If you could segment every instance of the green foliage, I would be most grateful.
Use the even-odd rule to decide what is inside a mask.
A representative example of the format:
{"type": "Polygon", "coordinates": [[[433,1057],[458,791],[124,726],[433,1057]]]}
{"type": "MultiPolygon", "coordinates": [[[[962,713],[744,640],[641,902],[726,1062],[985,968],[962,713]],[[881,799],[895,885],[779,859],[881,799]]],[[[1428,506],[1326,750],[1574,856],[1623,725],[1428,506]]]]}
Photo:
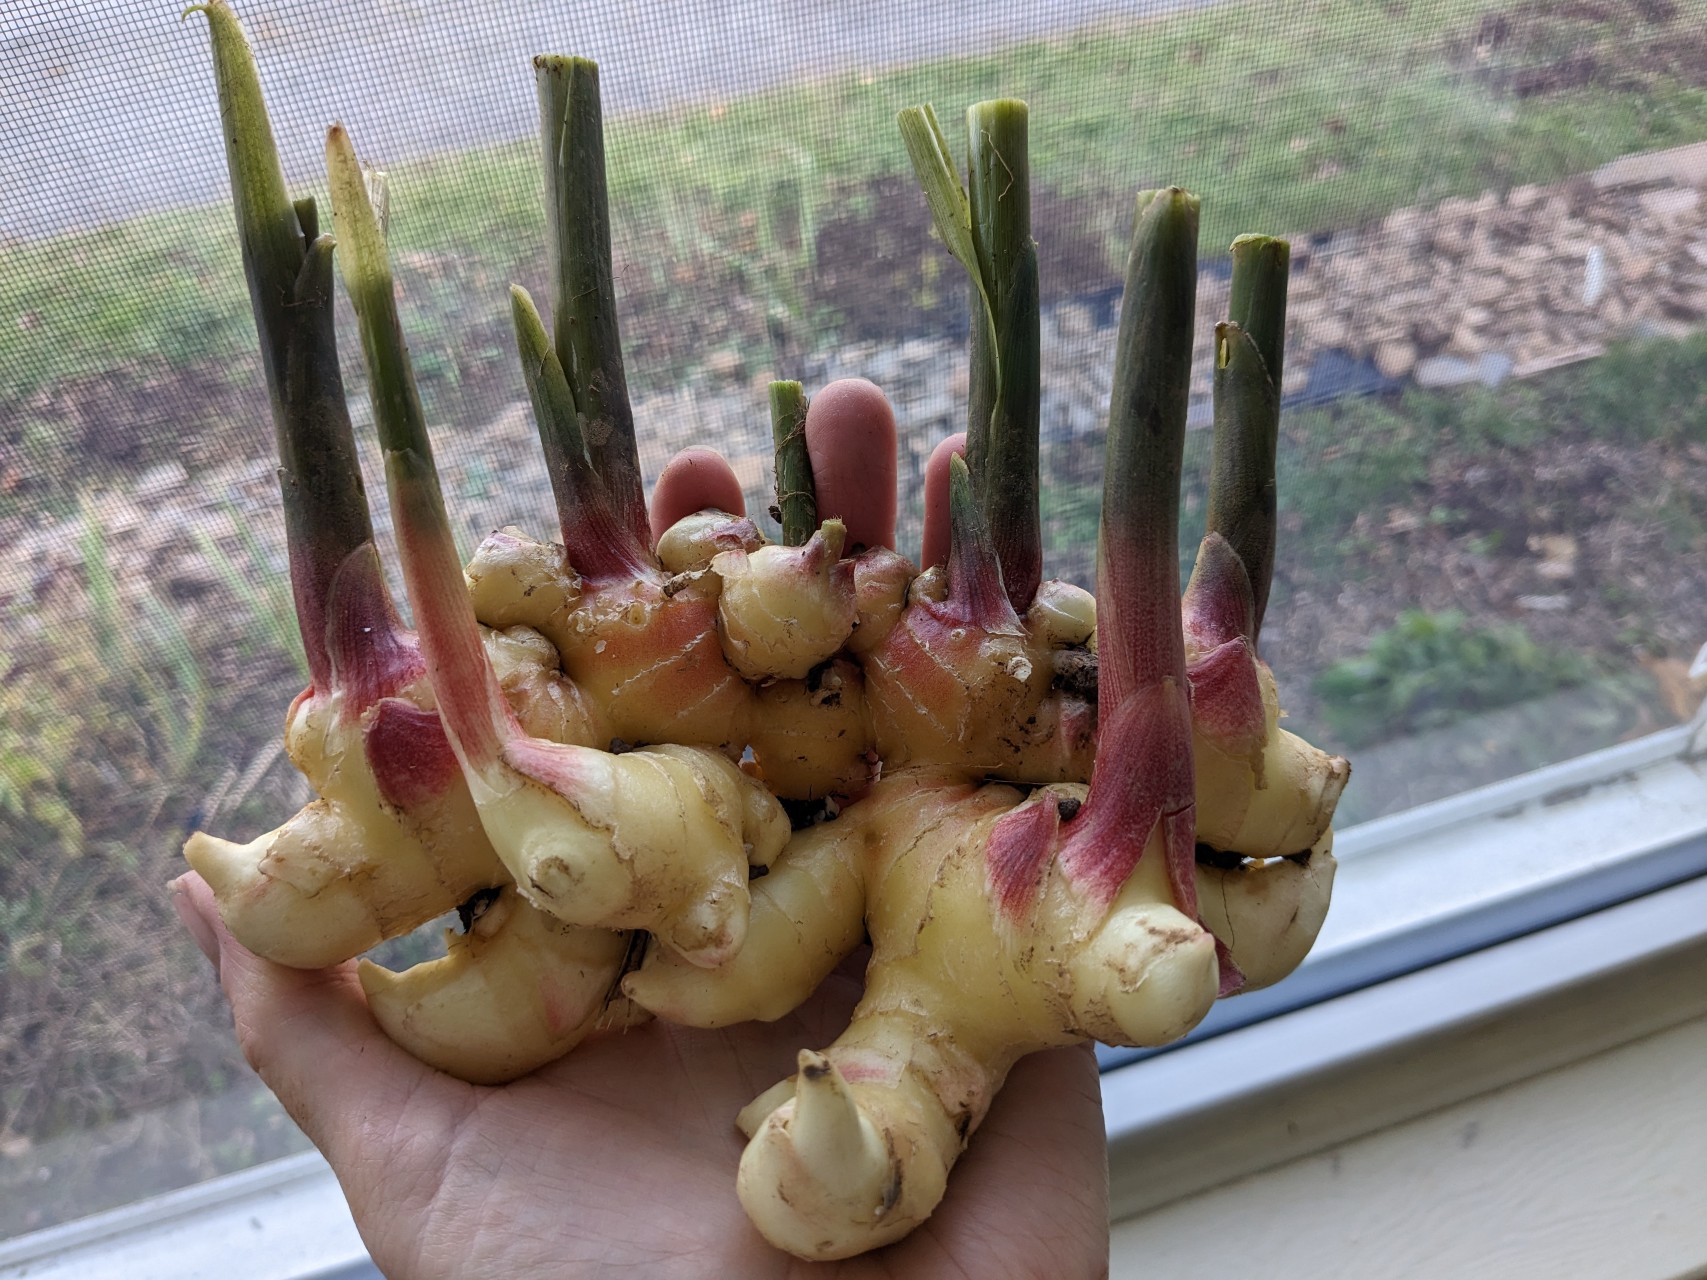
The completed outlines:
{"type": "Polygon", "coordinates": [[[1565,372],[1556,382],[1548,382],[1543,404],[1552,417],[1575,421],[1595,437],[1621,442],[1707,440],[1707,335],[1697,334],[1675,341],[1660,339],[1617,344],[1598,360],[1565,372]]]}
{"type": "Polygon", "coordinates": [[[250,522],[237,509],[227,506],[241,546],[244,563],[240,564],[214,539],[204,533],[197,533],[197,544],[229,591],[248,611],[251,628],[243,637],[245,650],[251,654],[264,645],[288,657],[305,684],[310,676],[297,621],[288,573],[273,567],[250,522]]]}
{"type": "Polygon", "coordinates": [[[1435,614],[1414,610],[1401,613],[1392,627],[1376,636],[1363,656],[1339,660],[1322,671],[1313,682],[1327,725],[1340,741],[1352,748],[1440,728],[1475,713],[1523,702],[1587,681],[1595,675],[1594,665],[1579,655],[1542,647],[1517,625],[1477,627],[1455,611],[1435,614]]]}
{"type": "MultiPolygon", "coordinates": [[[[1101,482],[1084,482],[1046,473],[1039,492],[1039,512],[1048,576],[1067,580],[1090,589],[1094,584],[1102,494],[1101,482]]],[[[1095,456],[1101,457],[1102,445],[1099,437],[1094,449],[1095,456]]]]}
{"type": "Polygon", "coordinates": [[[205,655],[194,648],[180,618],[114,550],[93,501],[83,501],[82,582],[65,575],[47,584],[35,604],[2,613],[9,651],[0,655],[0,1082],[0,1129],[45,1136],[61,1125],[87,1123],[177,1089],[160,1070],[164,1026],[184,1013],[171,983],[184,968],[162,890],[186,812],[217,763],[206,742],[214,732],[228,740],[231,728],[215,719],[205,655]]]}
{"type": "MultiPolygon", "coordinates": [[[[1543,391],[1550,384],[1542,383],[1510,383],[1495,390],[1477,385],[1452,393],[1430,393],[1414,389],[1402,398],[1401,411],[1415,421],[1422,440],[1439,442],[1456,451],[1474,453],[1506,448],[1528,448],[1542,443],[1561,426],[1562,418],[1543,391]]],[[[1606,373],[1598,363],[1591,372],[1597,379],[1606,373]]]]}
{"type": "Polygon", "coordinates": [[[12,659],[0,652],[0,841],[7,850],[32,850],[55,846],[63,856],[77,856],[83,848],[83,829],[60,784],[64,770],[77,745],[76,721],[61,714],[38,676],[15,670],[12,659]]]}
{"type": "MultiPolygon", "coordinates": [[[[1449,391],[1408,390],[1395,397],[1347,398],[1327,407],[1289,412],[1282,419],[1283,443],[1278,464],[1278,489],[1292,558],[1326,575],[1354,578],[1389,509],[1415,506],[1436,481],[1435,461],[1445,457],[1460,467],[1479,458],[1535,456],[1565,443],[1601,442],[1627,446],[1657,445],[1676,448],[1707,439],[1707,333],[1678,340],[1659,338],[1617,343],[1602,357],[1527,381],[1449,391]]],[[[1670,552],[1696,552],[1707,540],[1707,497],[1659,468],[1647,482],[1623,494],[1629,515],[1659,529],[1670,552]]],[[[1499,530],[1468,529],[1465,533],[1477,554],[1523,554],[1523,548],[1503,545],[1499,530]]],[[[1428,508],[1429,521],[1456,528],[1459,514],[1445,506],[1428,508]]]]}
{"type": "Polygon", "coordinates": [[[149,590],[133,602],[123,601],[106,550],[105,538],[93,503],[86,498],[82,504],[84,524],[83,550],[90,631],[101,677],[83,694],[95,693],[136,729],[154,760],[159,787],[167,788],[182,778],[199,751],[206,720],[208,690],[200,663],[178,618],[149,590]]]}
{"type": "MultiPolygon", "coordinates": [[[[1652,339],[1616,343],[1605,356],[1527,381],[1443,391],[1411,388],[1396,396],[1350,397],[1324,407],[1285,412],[1277,480],[1286,549],[1281,576],[1304,568],[1328,580],[1352,581],[1369,571],[1369,554],[1391,508],[1422,508],[1424,522],[1462,535],[1466,549],[1483,556],[1526,554],[1499,530],[1477,527],[1454,504],[1433,501],[1437,458],[1460,468],[1481,458],[1535,458],[1566,442],[1681,447],[1707,439],[1707,333],[1680,340],[1652,339]]],[[[1090,582],[1100,507],[1101,478],[1074,472],[1074,457],[1046,450],[1041,507],[1049,563],[1065,565],[1060,575],[1090,582]]],[[[1622,493],[1629,516],[1660,531],[1669,552],[1690,553],[1707,547],[1707,495],[1661,466],[1646,483],[1622,493]]],[[[1210,433],[1193,431],[1187,439],[1182,498],[1181,572],[1188,577],[1201,533],[1210,433]]],[[[1621,588],[1611,577],[1596,587],[1609,598],[1621,588]]],[[[1100,435],[1083,446],[1093,455],[1101,448],[1100,435]]]]}
{"type": "Polygon", "coordinates": [[[1282,416],[1282,444],[1277,462],[1277,486],[1283,512],[1295,512],[1303,521],[1305,543],[1344,533],[1364,511],[1378,511],[1399,500],[1426,481],[1432,455],[1449,444],[1439,422],[1429,422],[1410,395],[1396,401],[1373,398],[1347,400],[1333,407],[1282,416]]]}
{"type": "Polygon", "coordinates": [[[0,902],[12,917],[23,911],[31,920],[9,919],[10,937],[55,931],[70,922],[58,890],[57,862],[83,855],[96,840],[103,855],[133,859],[130,842],[150,823],[171,790],[191,773],[200,752],[210,696],[202,667],[178,618],[150,592],[128,600],[119,587],[92,502],[84,501],[84,591],[44,607],[39,619],[53,648],[29,656],[0,653],[0,850],[18,856],[0,859],[0,902]]]}
{"type": "Polygon", "coordinates": [[[1493,390],[1477,387],[1461,393],[1410,392],[1402,400],[1403,412],[1417,421],[1425,436],[1459,452],[1531,447],[1568,433],[1614,443],[1672,442],[1707,439],[1707,334],[1698,333],[1681,339],[1657,338],[1629,340],[1613,344],[1603,356],[1524,383],[1510,383],[1493,390]]]}
{"type": "MultiPolygon", "coordinates": [[[[1579,172],[1623,153],[1697,140],[1707,101],[1689,65],[1619,51],[1699,24],[1707,0],[1679,0],[1670,26],[1631,26],[1618,11],[1575,13],[1500,54],[1542,64],[1558,40],[1595,49],[1605,73],[1580,84],[1525,92],[1468,53],[1481,26],[1499,14],[1528,31],[1539,8],[1529,0],[1450,0],[1386,4],[1376,16],[1358,0],[1279,6],[1248,0],[1112,27],[1104,25],[983,53],[870,71],[856,70],[751,96],[610,120],[610,186],[619,252],[677,296],[684,285],[668,273],[698,262],[707,299],[746,293],[772,312],[816,323],[801,289],[817,227],[906,166],[893,118],[903,105],[1017,95],[1033,105],[1032,162],[1039,186],[1107,210],[1112,269],[1124,247],[1126,206],[1134,189],[1167,181],[1197,186],[1216,197],[1204,205],[1203,244],[1216,246],[1253,227],[1317,230],[1358,224],[1400,207],[1579,172]]],[[[0,315],[20,319],[0,368],[0,401],[21,401],[34,386],[126,361],[160,356],[173,363],[247,358],[252,342],[228,210],[222,207],[168,213],[12,249],[0,283],[0,315]]],[[[411,282],[411,324],[442,308],[488,315],[502,281],[535,272],[543,228],[536,144],[527,141],[405,164],[393,170],[392,246],[411,282]],[[415,305],[440,269],[456,287],[415,305]]]]}
{"type": "MultiPolygon", "coordinates": [[[[1536,385],[1510,384],[1496,390],[1480,387],[1452,392],[1433,392],[1412,388],[1396,397],[1355,397],[1327,407],[1288,413],[1282,420],[1284,443],[1277,466],[1281,506],[1305,521],[1309,535],[1330,535],[1347,529],[1361,513],[1378,512],[1407,498],[1428,481],[1434,458],[1449,455],[1460,459],[1500,449],[1533,447],[1570,429],[1570,419],[1559,412],[1558,395],[1544,396],[1536,385]]],[[[1598,365],[1589,367],[1588,378],[1599,378],[1598,365]]]]}

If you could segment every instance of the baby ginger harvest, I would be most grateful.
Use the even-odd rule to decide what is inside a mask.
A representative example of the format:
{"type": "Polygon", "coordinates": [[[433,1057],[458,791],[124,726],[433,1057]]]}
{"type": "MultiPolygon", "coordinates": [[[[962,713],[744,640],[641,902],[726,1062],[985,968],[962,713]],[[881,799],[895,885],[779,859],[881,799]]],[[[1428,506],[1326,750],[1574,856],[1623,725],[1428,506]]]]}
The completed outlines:
{"type": "MultiPolygon", "coordinates": [[[[209,0],[209,19],[242,246],[275,424],[293,585],[312,681],[287,715],[287,748],[320,797],[274,832],[241,847],[198,832],[185,848],[239,940],[270,959],[307,968],[335,964],[455,908],[463,919],[446,956],[397,975],[363,962],[362,982],[378,1024],[422,1060],[477,1084],[513,1080],[594,1035],[649,1015],[703,1028],[784,1016],[867,939],[865,997],[834,1044],[801,1047],[797,1070],[741,1112],[740,1202],[769,1241],[806,1259],[845,1258],[899,1239],[928,1217],[1008,1072],[1024,1053],[1082,1040],[1153,1046],[1186,1034],[1219,996],[1282,979],[1303,957],[1323,920],[1333,873],[1331,819],[1348,767],[1280,729],[1275,679],[1257,654],[1274,558],[1274,472],[1287,267],[1284,242],[1244,236],[1233,247],[1232,317],[1216,327],[1215,432],[1208,528],[1183,599],[1178,576],[1179,488],[1195,310],[1197,199],[1176,188],[1140,195],[1118,340],[1095,595],[1043,577],[1038,505],[1038,289],[1024,104],[999,100],[971,108],[964,184],[930,108],[902,112],[902,134],[943,242],[967,271],[974,296],[966,449],[933,461],[926,520],[947,531],[940,562],[919,567],[862,534],[861,511],[819,510],[806,429],[815,411],[798,383],[772,384],[780,544],[737,510],[706,509],[656,532],[647,513],[616,319],[597,69],[580,58],[536,58],[550,252],[548,312],[517,286],[507,303],[554,493],[559,542],[500,529],[458,563],[395,303],[383,222],[345,130],[327,134],[333,232],[322,234],[314,202],[286,196],[252,60],[225,0],[209,0]],[[384,586],[338,370],[330,299],[335,266],[354,305],[414,631],[405,628],[384,586]]],[[[714,458],[708,489],[739,508],[739,487],[714,458]]]]}

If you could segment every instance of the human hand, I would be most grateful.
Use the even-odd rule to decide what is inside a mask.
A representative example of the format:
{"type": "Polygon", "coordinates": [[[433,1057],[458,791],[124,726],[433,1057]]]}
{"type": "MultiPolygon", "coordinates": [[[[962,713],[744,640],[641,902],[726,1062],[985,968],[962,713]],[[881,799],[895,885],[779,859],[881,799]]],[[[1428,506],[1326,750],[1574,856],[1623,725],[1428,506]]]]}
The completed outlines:
{"type": "MultiPolygon", "coordinates": [[[[1106,1273],[1108,1232],[1104,1136],[1095,1059],[1087,1046],[1040,1053],[1018,1063],[958,1168],[948,1197],[925,1225],[896,1246],[839,1264],[807,1264],[769,1247],[749,1223],[734,1194],[735,1172],[743,1146],[733,1117],[752,1097],[795,1071],[797,1050],[834,1040],[859,997],[857,971],[844,966],[800,1010],[777,1022],[705,1032],[658,1022],[598,1036],[530,1077],[499,1087],[471,1086],[425,1067],[386,1038],[369,1015],[353,963],[318,971],[292,970],[255,957],[225,931],[207,884],[191,873],[171,885],[179,916],[219,972],[244,1054],[336,1171],[371,1256],[392,1280],[564,1277],[626,1271],[647,1276],[1091,1276],[1106,1273]]],[[[845,520],[851,544],[893,542],[896,438],[888,406],[869,384],[835,383],[814,399],[807,429],[821,515],[845,520]]],[[[739,512],[741,488],[725,462],[707,450],[690,450],[666,467],[653,498],[654,532],[706,505],[739,512]]],[[[927,556],[940,514],[946,451],[927,477],[927,556]]]]}

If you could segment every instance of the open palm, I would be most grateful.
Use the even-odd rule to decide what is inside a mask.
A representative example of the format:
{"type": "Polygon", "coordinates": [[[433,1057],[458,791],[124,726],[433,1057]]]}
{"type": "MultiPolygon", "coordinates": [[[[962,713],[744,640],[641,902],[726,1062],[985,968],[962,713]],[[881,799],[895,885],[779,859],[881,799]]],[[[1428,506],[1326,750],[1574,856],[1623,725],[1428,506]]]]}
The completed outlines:
{"type": "Polygon", "coordinates": [[[889,1276],[1072,1277],[1100,1275],[1107,1267],[1107,1206],[1103,1124],[1094,1058],[1088,1048],[1054,1050],[1021,1061],[960,1164],[946,1199],[926,1225],[897,1246],[840,1264],[802,1263],[768,1246],[750,1225],[735,1196],[734,1175],[743,1144],[733,1117],[753,1096],[793,1071],[797,1049],[827,1044],[845,1023],[859,992],[855,978],[839,973],[803,1008],[779,1022],[705,1032],[655,1022],[596,1038],[536,1074],[502,1087],[470,1086],[423,1066],[386,1039],[369,1016],[352,964],[310,973],[277,966],[246,951],[220,925],[210,890],[189,874],[173,885],[181,915],[216,961],[245,1055],[335,1169],[374,1261],[392,1280],[464,1280],[475,1275],[525,1280],[624,1273],[654,1277],[889,1276]]]}

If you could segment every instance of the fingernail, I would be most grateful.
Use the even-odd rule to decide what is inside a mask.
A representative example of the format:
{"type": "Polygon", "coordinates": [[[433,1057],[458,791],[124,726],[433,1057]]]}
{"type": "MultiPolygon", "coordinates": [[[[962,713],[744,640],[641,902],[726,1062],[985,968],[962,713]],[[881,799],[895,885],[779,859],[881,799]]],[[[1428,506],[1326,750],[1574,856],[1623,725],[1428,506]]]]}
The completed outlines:
{"type": "Polygon", "coordinates": [[[218,945],[212,930],[190,902],[184,885],[179,878],[168,885],[170,901],[179,919],[197,946],[217,971],[218,965],[218,945]]]}

